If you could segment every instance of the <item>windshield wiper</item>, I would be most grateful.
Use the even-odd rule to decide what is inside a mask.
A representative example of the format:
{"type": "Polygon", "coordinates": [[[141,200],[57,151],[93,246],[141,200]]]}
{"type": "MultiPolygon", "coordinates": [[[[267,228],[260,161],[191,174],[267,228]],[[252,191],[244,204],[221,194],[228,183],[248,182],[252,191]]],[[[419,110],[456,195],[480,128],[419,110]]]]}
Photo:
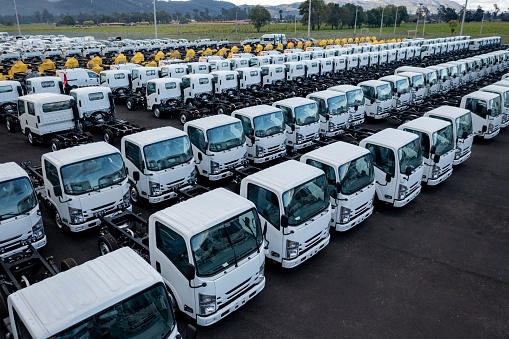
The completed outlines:
{"type": "Polygon", "coordinates": [[[8,219],[4,217],[10,217],[20,215],[20,213],[16,212],[9,212],[7,213],[6,213],[2,215],[0,215],[0,220],[5,220],[8,219]]]}
{"type": "Polygon", "coordinates": [[[234,253],[235,265],[235,267],[238,267],[237,255],[231,239],[227,228],[224,225],[223,227],[224,229],[229,243],[234,253]]]}

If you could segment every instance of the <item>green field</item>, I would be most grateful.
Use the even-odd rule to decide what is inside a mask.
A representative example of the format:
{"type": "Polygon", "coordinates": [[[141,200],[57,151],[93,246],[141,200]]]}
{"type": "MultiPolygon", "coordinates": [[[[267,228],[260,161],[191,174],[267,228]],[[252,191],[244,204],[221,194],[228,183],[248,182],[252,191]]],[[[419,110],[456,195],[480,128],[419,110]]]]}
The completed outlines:
{"type": "MultiPolygon", "coordinates": [[[[176,25],[158,25],[159,37],[184,38],[192,40],[199,38],[210,38],[219,39],[226,38],[232,41],[237,41],[249,37],[258,37],[262,34],[271,32],[286,33],[288,37],[295,37],[305,38],[307,34],[307,26],[297,23],[295,35],[295,27],[293,22],[267,25],[263,27],[261,32],[257,33],[253,25],[237,25],[237,32],[234,24],[190,24],[178,26],[178,35],[176,25]]],[[[137,26],[103,27],[93,26],[89,27],[44,25],[39,24],[21,25],[21,33],[36,34],[67,34],[71,36],[80,35],[93,35],[100,39],[110,36],[119,35],[125,38],[144,38],[153,37],[154,26],[137,26]]],[[[396,34],[394,34],[394,27],[384,27],[381,38],[379,28],[373,28],[363,27],[357,30],[357,36],[375,36],[379,39],[414,37],[415,24],[404,24],[396,28],[396,34]]],[[[498,35],[502,37],[502,43],[509,44],[509,22],[484,22],[482,36],[498,35]]],[[[319,31],[312,31],[310,36],[316,39],[343,38],[353,37],[353,29],[333,30],[326,26],[319,31]]],[[[439,24],[426,24],[424,37],[429,38],[452,36],[448,24],[443,23],[439,24]]],[[[464,34],[474,37],[480,37],[481,22],[465,23],[464,34]]],[[[17,26],[1,26],[0,30],[14,33],[18,31],[17,26]]],[[[418,36],[422,38],[422,22],[418,28],[418,36]]],[[[454,35],[459,35],[460,26],[458,26],[454,35]]]]}

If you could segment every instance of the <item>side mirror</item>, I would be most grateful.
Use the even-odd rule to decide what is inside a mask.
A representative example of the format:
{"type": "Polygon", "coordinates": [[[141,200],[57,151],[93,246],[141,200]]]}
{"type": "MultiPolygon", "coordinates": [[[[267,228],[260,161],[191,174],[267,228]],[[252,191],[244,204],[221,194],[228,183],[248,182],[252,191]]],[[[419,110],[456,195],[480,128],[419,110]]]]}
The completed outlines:
{"type": "Polygon", "coordinates": [[[431,154],[435,154],[436,150],[436,146],[434,145],[432,145],[429,152],[431,154]]]}
{"type": "Polygon", "coordinates": [[[463,131],[462,138],[462,139],[466,139],[468,136],[469,135],[467,131],[463,131]]]}
{"type": "Polygon", "coordinates": [[[411,175],[411,174],[413,170],[414,169],[410,166],[407,166],[405,169],[405,173],[407,176],[411,175]]]}
{"type": "Polygon", "coordinates": [[[437,163],[440,161],[440,155],[434,155],[433,160],[436,164],[437,163]]]}
{"type": "Polygon", "coordinates": [[[487,131],[487,127],[485,124],[482,128],[482,133],[485,133],[487,131]]]}
{"type": "Polygon", "coordinates": [[[386,176],[385,181],[388,183],[390,183],[392,179],[392,177],[390,173],[386,173],[386,176]]]}
{"type": "Polygon", "coordinates": [[[198,158],[201,162],[203,160],[203,156],[201,152],[199,152],[198,154],[198,158]]]}
{"type": "Polygon", "coordinates": [[[187,263],[185,274],[185,277],[189,280],[191,280],[195,278],[196,270],[194,265],[190,263],[187,263]]]}
{"type": "Polygon", "coordinates": [[[62,189],[60,185],[56,185],[54,186],[53,187],[53,192],[56,197],[62,197],[62,189]]]}
{"type": "Polygon", "coordinates": [[[291,125],[291,128],[292,132],[295,131],[295,125],[291,125]]]}
{"type": "Polygon", "coordinates": [[[281,217],[280,223],[283,228],[287,228],[288,226],[288,216],[283,214],[281,217]]]}
{"type": "Polygon", "coordinates": [[[267,230],[267,223],[266,221],[263,227],[262,234],[263,238],[264,237],[266,236],[267,230]]]}
{"type": "Polygon", "coordinates": [[[185,335],[184,339],[196,339],[196,337],[197,331],[195,327],[189,324],[186,327],[185,331],[185,335]]]}
{"type": "Polygon", "coordinates": [[[140,172],[136,171],[134,171],[133,174],[133,180],[137,182],[140,180],[140,172]]]}

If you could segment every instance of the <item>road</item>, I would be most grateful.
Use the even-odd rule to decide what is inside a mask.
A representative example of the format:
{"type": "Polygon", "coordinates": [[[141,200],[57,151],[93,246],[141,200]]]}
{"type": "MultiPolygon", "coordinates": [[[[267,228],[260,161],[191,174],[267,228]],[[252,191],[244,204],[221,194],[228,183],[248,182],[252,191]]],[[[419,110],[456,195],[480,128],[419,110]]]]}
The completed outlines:
{"type": "MultiPolygon", "coordinates": [[[[509,194],[509,127],[491,141],[475,140],[472,157],[461,165],[454,168],[453,175],[438,187],[425,187],[415,201],[400,210],[377,202],[374,214],[360,225],[345,233],[332,232],[330,244],[321,252],[297,268],[286,270],[275,264],[266,263],[266,288],[256,298],[214,326],[199,329],[198,338],[249,338],[384,337],[509,337],[509,207],[507,203],[509,194]]],[[[58,231],[47,210],[43,214],[48,243],[41,251],[44,256],[53,256],[57,262],[71,256],[81,263],[98,256],[97,242],[98,232],[94,230],[68,236],[58,231]]],[[[49,151],[49,145],[31,146],[21,133],[11,134],[0,124],[0,162],[32,160],[37,166],[42,154],[49,151]]],[[[176,119],[158,120],[142,108],[132,112],[120,103],[117,107],[118,117],[152,128],[168,125],[182,128],[176,119]]],[[[145,217],[167,205],[134,208],[145,217]]],[[[369,124],[374,128],[397,127],[396,121],[387,120],[369,124]]],[[[179,328],[183,329],[187,320],[179,315],[179,328]]]]}

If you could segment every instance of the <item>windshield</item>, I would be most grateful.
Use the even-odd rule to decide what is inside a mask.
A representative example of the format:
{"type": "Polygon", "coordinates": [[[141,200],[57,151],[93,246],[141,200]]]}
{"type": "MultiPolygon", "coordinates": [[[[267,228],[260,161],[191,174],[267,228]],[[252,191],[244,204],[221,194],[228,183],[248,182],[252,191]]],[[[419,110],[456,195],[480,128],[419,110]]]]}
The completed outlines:
{"type": "Polygon", "coordinates": [[[408,79],[403,79],[396,81],[396,87],[397,93],[401,94],[405,94],[409,92],[410,90],[409,82],[408,79]]]}
{"type": "Polygon", "coordinates": [[[438,80],[437,76],[437,72],[435,71],[428,73],[427,76],[428,82],[430,86],[436,85],[438,80]]]}
{"type": "Polygon", "coordinates": [[[324,174],[315,178],[288,191],[283,194],[283,201],[285,213],[288,217],[288,225],[298,225],[306,221],[326,208],[329,204],[329,193],[327,189],[327,181],[324,174]]]}
{"type": "Polygon", "coordinates": [[[442,155],[453,149],[454,145],[452,124],[436,132],[433,133],[433,144],[436,148],[435,154],[442,155]]]}
{"type": "Polygon", "coordinates": [[[412,76],[412,79],[413,87],[417,89],[424,88],[425,84],[424,83],[424,79],[422,75],[420,74],[421,75],[412,76]]]}
{"type": "Polygon", "coordinates": [[[143,148],[147,169],[154,171],[158,171],[170,168],[190,161],[193,157],[193,155],[188,136],[183,136],[174,138],[148,145],[143,148]]]}
{"type": "Polygon", "coordinates": [[[191,246],[196,264],[196,268],[198,276],[209,276],[217,273],[238,262],[258,248],[261,244],[263,239],[258,214],[255,209],[250,209],[226,221],[220,223],[194,236],[191,240],[191,246]]]}
{"type": "Polygon", "coordinates": [[[353,193],[366,186],[372,182],[374,177],[374,172],[372,163],[371,158],[371,154],[367,154],[363,156],[348,163],[344,164],[339,167],[339,176],[341,184],[341,193],[348,195],[353,193]]]}
{"type": "Polygon", "coordinates": [[[29,212],[31,210],[37,205],[37,200],[30,180],[26,177],[22,177],[6,181],[0,182],[0,221],[29,212]]]}
{"type": "Polygon", "coordinates": [[[491,116],[494,117],[499,116],[497,115],[501,114],[501,99],[500,94],[498,97],[492,100],[490,100],[491,116]]]}
{"type": "Polygon", "coordinates": [[[348,108],[347,107],[347,100],[345,95],[340,95],[327,99],[328,109],[330,114],[332,115],[336,115],[347,112],[348,108]]]}
{"type": "Polygon", "coordinates": [[[388,83],[383,85],[381,85],[376,88],[377,92],[377,96],[378,100],[383,101],[387,100],[392,99],[392,93],[391,88],[388,83]]]}
{"type": "Polygon", "coordinates": [[[231,124],[221,126],[213,128],[207,131],[207,138],[209,142],[209,150],[214,152],[218,152],[226,150],[242,145],[245,141],[245,137],[241,123],[242,122],[236,122],[231,124]]]}
{"type": "Polygon", "coordinates": [[[456,66],[453,66],[449,67],[450,72],[450,76],[453,77],[458,75],[458,67],[456,66]]]}
{"type": "Polygon", "coordinates": [[[296,123],[301,126],[311,124],[317,122],[319,119],[318,107],[317,107],[316,103],[312,103],[308,104],[296,107],[295,110],[296,123]]]}
{"type": "Polygon", "coordinates": [[[463,138],[463,135],[465,131],[467,134],[468,135],[472,134],[473,129],[472,125],[472,121],[471,114],[467,113],[462,116],[458,118],[457,117],[455,123],[456,121],[457,134],[458,138],[463,138]]]}
{"type": "Polygon", "coordinates": [[[70,195],[75,195],[82,194],[121,183],[126,177],[126,173],[122,157],[118,152],[113,154],[107,155],[74,163],[61,167],[61,173],[65,192],[70,195]]]}
{"type": "Polygon", "coordinates": [[[402,174],[406,174],[406,168],[409,167],[413,170],[418,167],[422,164],[422,152],[420,142],[420,138],[418,138],[413,141],[402,147],[398,150],[398,154],[400,167],[400,171],[402,174]]]}
{"type": "Polygon", "coordinates": [[[362,89],[358,89],[358,90],[349,91],[346,93],[347,97],[348,105],[349,107],[360,106],[364,104],[364,97],[362,89]]]}
{"type": "Polygon", "coordinates": [[[254,118],[254,122],[255,136],[258,137],[266,137],[274,135],[283,132],[285,129],[285,122],[281,111],[274,112],[259,116],[254,118]]]}
{"type": "Polygon", "coordinates": [[[113,339],[128,338],[168,338],[176,324],[167,292],[161,282],[151,287],[114,305],[99,313],[95,314],[87,319],[55,335],[50,337],[50,339],[95,338],[109,338],[113,339]]]}
{"type": "Polygon", "coordinates": [[[502,95],[504,99],[504,107],[509,108],[509,90],[507,91],[505,91],[502,95]]]}

